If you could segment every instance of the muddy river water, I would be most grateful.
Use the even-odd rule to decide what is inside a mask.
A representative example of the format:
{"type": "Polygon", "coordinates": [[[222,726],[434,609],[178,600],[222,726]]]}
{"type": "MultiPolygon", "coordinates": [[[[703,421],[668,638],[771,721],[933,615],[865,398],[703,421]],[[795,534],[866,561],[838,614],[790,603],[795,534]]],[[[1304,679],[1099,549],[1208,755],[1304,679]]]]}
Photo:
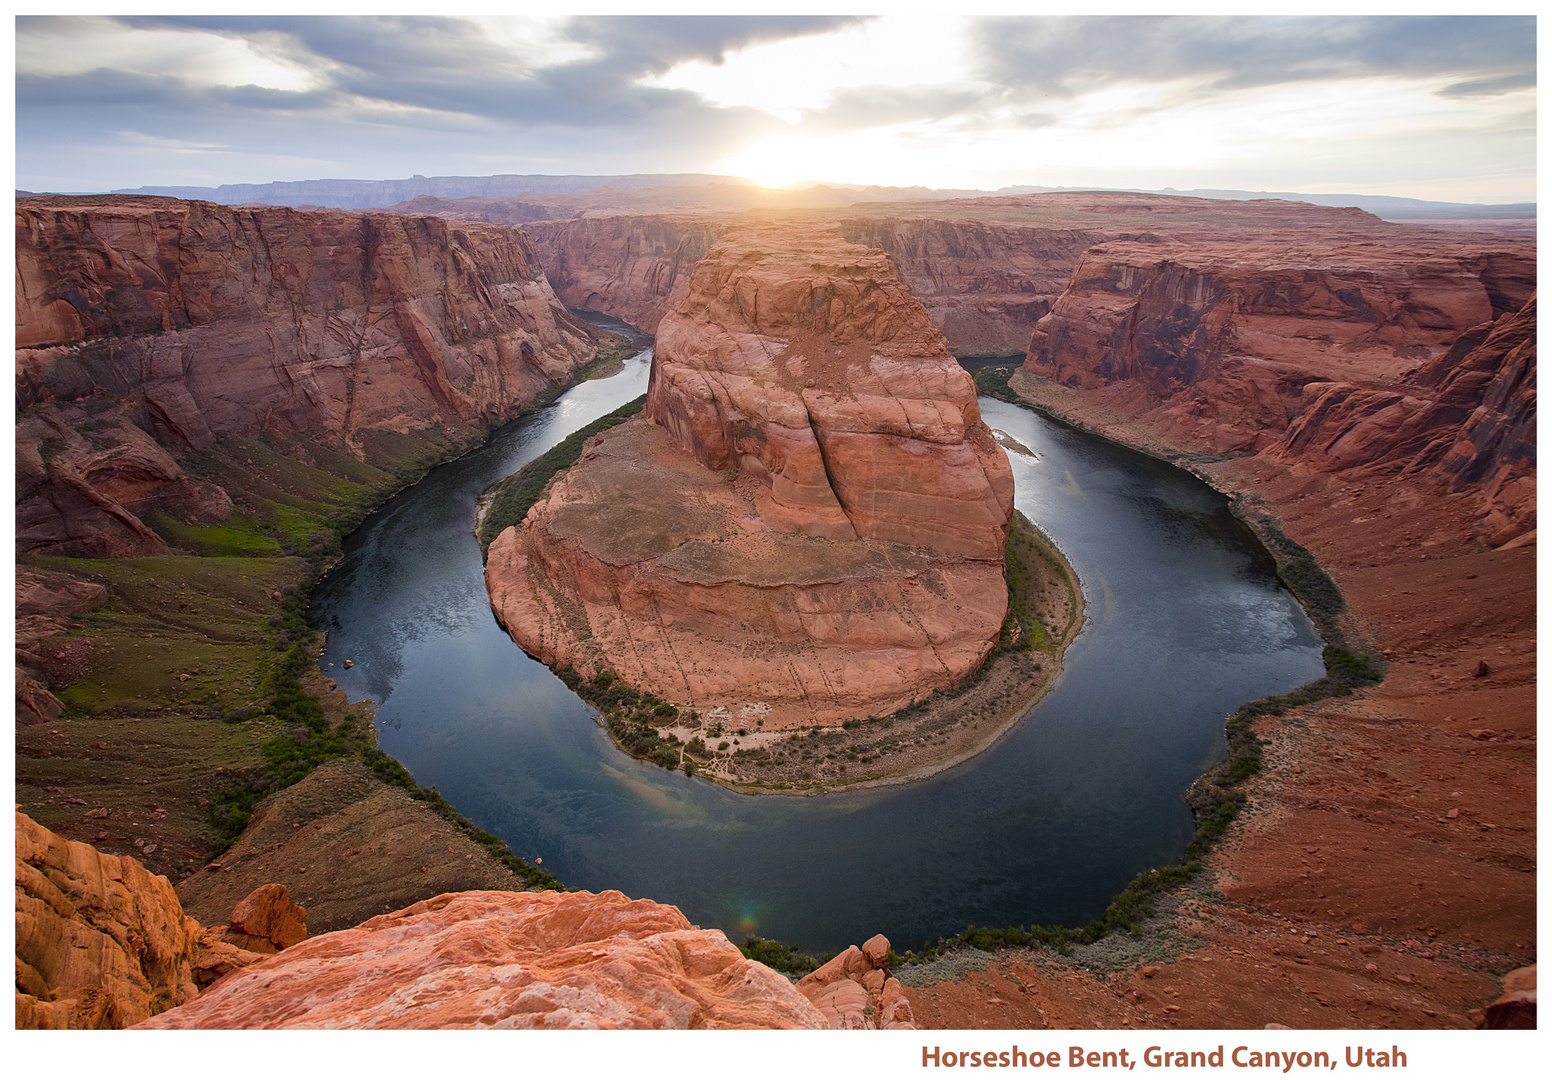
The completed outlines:
{"type": "Polygon", "coordinates": [[[589,708],[503,634],[490,613],[471,521],[479,492],[585,424],[645,391],[651,352],[643,352],[612,378],[580,384],[547,410],[505,426],[484,447],[433,471],[364,522],[314,596],[313,619],[328,633],[327,670],[352,700],[375,699],[381,746],[475,821],[570,886],[677,904],[695,924],[723,929],[738,942],[750,931],[813,950],[838,949],[882,931],[902,950],[975,925],[1086,923],[1140,870],[1176,858],[1192,832],[1183,794],[1193,779],[1224,753],[1223,720],[1239,703],[1299,685],[1321,675],[1320,642],[1298,604],[1274,579],[1271,563],[1215,492],[1184,472],[1009,404],[982,398],[984,419],[1031,453],[1010,452],[1019,507],[1062,547],[1083,582],[1088,616],[1057,686],[992,749],[963,765],[913,785],[810,797],[748,796],[633,760],[614,747],[589,708]]]}

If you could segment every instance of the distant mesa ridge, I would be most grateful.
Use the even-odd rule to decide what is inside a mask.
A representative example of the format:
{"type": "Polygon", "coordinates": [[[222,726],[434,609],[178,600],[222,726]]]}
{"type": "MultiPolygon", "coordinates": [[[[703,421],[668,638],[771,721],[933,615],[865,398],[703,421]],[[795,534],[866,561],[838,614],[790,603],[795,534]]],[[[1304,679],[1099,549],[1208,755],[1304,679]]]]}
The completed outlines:
{"type": "MultiPolygon", "coordinates": [[[[527,194],[566,194],[606,188],[632,192],[656,187],[724,185],[759,186],[747,178],[704,173],[596,175],[503,174],[487,176],[422,176],[387,180],[325,179],[199,186],[147,186],[112,190],[111,194],[152,195],[204,200],[231,205],[247,203],[351,209],[385,208],[425,195],[447,198],[496,198],[527,194]]],[[[886,193],[890,199],[913,198],[931,200],[1093,190],[1114,190],[1222,200],[1284,199],[1331,207],[1357,207],[1387,220],[1535,218],[1535,202],[1492,204],[1436,201],[1384,195],[1252,191],[1233,189],[1118,189],[1017,185],[991,190],[872,186],[831,182],[827,185],[839,192],[855,192],[864,199],[886,193]]],[[[17,189],[16,198],[37,194],[17,189]]]]}
{"type": "Polygon", "coordinates": [[[638,174],[598,176],[566,175],[420,176],[390,180],[330,179],[223,185],[217,187],[155,186],[113,190],[112,194],[154,195],[211,201],[225,204],[256,203],[291,206],[315,205],[340,209],[384,208],[425,194],[447,198],[480,197],[502,197],[528,193],[571,193],[602,187],[631,190],[669,185],[703,185],[713,183],[748,184],[740,178],[696,173],[680,174],[638,174]]]}

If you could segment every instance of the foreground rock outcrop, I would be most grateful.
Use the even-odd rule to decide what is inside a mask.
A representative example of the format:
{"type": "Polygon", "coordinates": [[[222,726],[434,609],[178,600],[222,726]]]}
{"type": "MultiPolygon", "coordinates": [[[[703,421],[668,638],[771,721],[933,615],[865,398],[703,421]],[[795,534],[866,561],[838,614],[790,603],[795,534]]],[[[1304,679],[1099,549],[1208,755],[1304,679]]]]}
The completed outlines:
{"type": "Polygon", "coordinates": [[[242,901],[232,915],[232,927],[205,928],[185,914],[167,878],[149,873],[137,859],[105,854],[86,844],[65,840],[18,811],[16,817],[16,1027],[20,1029],[125,1028],[194,998],[204,986],[306,937],[305,912],[290,902],[282,885],[266,885],[242,901]]]}
{"type": "Polygon", "coordinates": [[[891,950],[889,940],[881,934],[871,938],[860,947],[853,945],[796,983],[797,990],[814,1003],[833,1030],[907,1030],[915,1028],[913,1012],[900,982],[889,973],[888,964],[891,950]]]}
{"type": "Polygon", "coordinates": [[[846,243],[827,228],[745,228],[729,234],[696,266],[685,299],[659,327],[646,414],[599,436],[575,467],[556,480],[520,527],[505,531],[489,548],[486,576],[493,609],[515,640],[536,657],[592,675],[607,670],[670,701],[727,716],[732,727],[824,723],[891,712],[975,671],[999,636],[1007,606],[1002,560],[1013,494],[1008,460],[980,418],[973,386],[882,253],[846,243]]]}
{"type": "Polygon", "coordinates": [[[136,859],[102,854],[87,844],[64,840],[19,812],[16,817],[16,1027],[20,1028],[123,1028],[193,999],[199,993],[193,972],[200,925],[185,916],[167,878],[150,874],[136,859]]]}
{"type": "Polygon", "coordinates": [[[219,487],[186,474],[176,456],[213,449],[224,434],[266,438],[299,460],[332,466],[328,451],[391,468],[404,454],[406,433],[464,442],[519,411],[595,356],[599,335],[559,304],[523,234],[504,227],[389,215],[232,207],[162,198],[49,196],[17,200],[17,536],[20,549],[95,556],[155,555],[167,551],[163,538],[143,521],[150,509],[190,523],[224,519],[233,503],[219,487]]]}
{"type": "Polygon", "coordinates": [[[781,975],[744,957],[720,931],[698,930],[677,909],[620,894],[467,892],[440,896],[349,929],[313,938],[229,977],[191,1003],[146,1021],[143,1028],[824,1028],[822,1014],[781,975]]]}
{"type": "Polygon", "coordinates": [[[677,908],[607,893],[473,891],[441,895],[348,929],[308,938],[305,912],[278,883],[260,886],[238,902],[224,926],[204,927],[185,914],[167,878],[149,873],[136,859],[103,854],[88,844],[64,840],[19,812],[16,816],[16,1028],[151,1028],[372,1027],[825,1028],[827,1018],[781,975],[744,957],[721,932],[692,927],[677,908]]]}

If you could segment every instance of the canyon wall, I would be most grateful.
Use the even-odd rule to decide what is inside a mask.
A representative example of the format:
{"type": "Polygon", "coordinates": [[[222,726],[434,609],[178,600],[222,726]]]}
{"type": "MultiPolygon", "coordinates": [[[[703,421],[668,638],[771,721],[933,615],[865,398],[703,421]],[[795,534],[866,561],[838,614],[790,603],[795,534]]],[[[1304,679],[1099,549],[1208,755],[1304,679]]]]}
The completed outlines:
{"type": "Polygon", "coordinates": [[[486,577],[494,612],[518,643],[538,658],[592,674],[607,670],[670,701],[780,727],[885,714],[976,671],[999,635],[1007,604],[1002,558],[1013,493],[1010,467],[979,415],[974,387],[881,252],[846,243],[828,226],[785,224],[732,229],[695,267],[683,301],[660,323],[645,415],[598,436],[572,470],[557,479],[519,527],[506,530],[489,548],[486,577]]]}
{"type": "MultiPolygon", "coordinates": [[[[1478,281],[1496,315],[1518,309],[1534,282],[1533,258],[1524,244],[1500,238],[1466,238],[1389,224],[1362,211],[1275,200],[1225,201],[1119,192],[1063,193],[915,203],[863,203],[830,209],[750,209],[740,213],[705,211],[652,214],[599,211],[592,217],[525,223],[558,294],[571,306],[602,310],[651,332],[674,305],[690,268],[722,232],[736,224],[763,221],[835,225],[846,240],[885,251],[955,355],[1025,355],[1034,327],[1066,290],[1085,252],[1107,244],[1141,244],[1164,260],[1175,250],[1221,252],[1220,260],[1288,271],[1305,262],[1362,277],[1378,254],[1382,269],[1404,291],[1431,289],[1428,278],[1454,269],[1478,281]]],[[[479,213],[494,220],[523,220],[542,208],[516,203],[487,207],[444,204],[434,210],[454,218],[479,213]]],[[[1297,308],[1300,295],[1270,296],[1260,299],[1297,308]]],[[[1322,319],[1332,312],[1311,310],[1308,314],[1322,319]]],[[[1099,264],[1091,261],[1084,274],[1095,273],[1099,264]]],[[[1351,280],[1336,286],[1351,291],[1351,280]]]]}
{"type": "Polygon", "coordinates": [[[1482,537],[1490,544],[1502,544],[1535,527],[1536,398],[1536,304],[1534,296],[1519,312],[1469,330],[1447,351],[1388,388],[1341,382],[1314,382],[1304,385],[1302,408],[1279,441],[1267,450],[1268,456],[1301,471],[1365,477],[1435,480],[1452,493],[1475,493],[1482,537]]]}
{"type": "Polygon", "coordinates": [[[391,458],[392,436],[418,431],[459,443],[518,413],[544,391],[563,384],[596,353],[598,333],[566,311],[550,290],[529,241],[512,229],[423,217],[222,206],[157,198],[49,197],[17,200],[16,379],[18,409],[18,545],[22,549],[92,555],[155,554],[166,546],[140,519],[149,504],[197,522],[224,519],[231,504],[219,487],[186,475],[175,456],[215,448],[220,435],[237,433],[264,438],[305,460],[318,445],[364,460],[391,458]]]}
{"type": "Polygon", "coordinates": [[[1209,451],[1257,452],[1274,444],[1303,407],[1306,383],[1392,383],[1442,354],[1468,329],[1523,306],[1534,286],[1534,257],[1529,252],[1483,256],[1469,244],[1366,240],[1313,234],[1195,243],[1108,242],[1084,253],[1066,289],[1032,335],[1025,370],[1087,392],[1145,421],[1166,438],[1209,451]]]}
{"type": "Polygon", "coordinates": [[[1034,326],[1064,289],[1082,252],[1107,238],[1108,232],[1095,228],[1066,228],[947,218],[916,218],[881,215],[849,217],[841,221],[842,234],[851,242],[879,248],[888,254],[913,295],[926,306],[934,326],[942,333],[956,356],[1024,354],[1034,326]]]}
{"type": "Polygon", "coordinates": [[[605,312],[653,335],[664,315],[683,297],[691,269],[718,238],[728,223],[716,217],[640,216],[618,216],[532,223],[522,226],[538,252],[545,275],[562,301],[573,308],[605,312]]]}

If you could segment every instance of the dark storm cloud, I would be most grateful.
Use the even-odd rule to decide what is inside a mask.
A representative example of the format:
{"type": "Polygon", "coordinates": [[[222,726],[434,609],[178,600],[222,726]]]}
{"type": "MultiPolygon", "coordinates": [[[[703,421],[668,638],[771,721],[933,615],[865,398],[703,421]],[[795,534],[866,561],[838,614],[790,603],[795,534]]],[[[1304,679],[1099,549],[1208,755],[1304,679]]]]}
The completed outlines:
{"type": "Polygon", "coordinates": [[[1205,94],[1286,83],[1382,76],[1460,78],[1448,94],[1495,93],[1535,83],[1535,18],[1515,17],[1215,18],[1135,17],[1116,18],[988,19],[977,22],[972,37],[982,77],[996,85],[1058,100],[1115,85],[1200,79],[1205,94]]]}

